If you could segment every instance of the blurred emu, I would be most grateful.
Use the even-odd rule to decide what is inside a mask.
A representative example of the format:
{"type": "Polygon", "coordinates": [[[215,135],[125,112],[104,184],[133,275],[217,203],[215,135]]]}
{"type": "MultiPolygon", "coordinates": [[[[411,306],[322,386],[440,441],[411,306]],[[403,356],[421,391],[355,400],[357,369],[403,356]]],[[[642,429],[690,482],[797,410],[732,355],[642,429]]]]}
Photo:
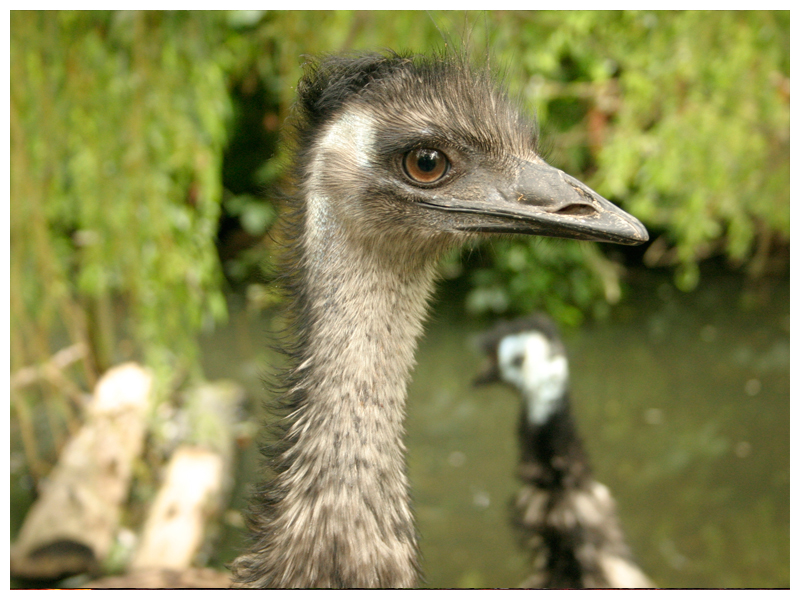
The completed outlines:
{"type": "Polygon", "coordinates": [[[525,484],[518,494],[515,505],[515,518],[528,546],[534,549],[534,572],[523,584],[523,588],[638,588],[654,586],[633,560],[617,518],[614,501],[607,487],[594,479],[570,409],[568,362],[564,346],[554,323],[546,316],[539,314],[515,321],[501,323],[482,337],[480,346],[489,358],[487,368],[475,381],[477,385],[503,381],[518,390],[523,400],[518,432],[521,449],[519,475],[525,484]]]}

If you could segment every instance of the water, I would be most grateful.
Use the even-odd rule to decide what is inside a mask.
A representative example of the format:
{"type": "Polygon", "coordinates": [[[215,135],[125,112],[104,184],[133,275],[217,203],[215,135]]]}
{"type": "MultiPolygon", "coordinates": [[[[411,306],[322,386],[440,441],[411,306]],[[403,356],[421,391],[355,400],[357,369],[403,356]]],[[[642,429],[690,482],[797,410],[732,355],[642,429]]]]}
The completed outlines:
{"type": "MultiPolygon", "coordinates": [[[[674,290],[666,276],[639,272],[624,305],[614,309],[608,322],[590,324],[565,334],[572,376],[573,408],[598,480],[608,485],[616,500],[628,541],[644,571],[661,587],[788,587],[789,581],[789,281],[773,282],[768,293],[743,310],[741,282],[728,274],[706,275],[699,290],[687,295],[674,290]]],[[[526,578],[530,558],[519,546],[509,521],[509,502],[520,485],[516,478],[518,397],[502,386],[474,388],[470,384],[482,360],[473,347],[474,336],[485,327],[464,320],[441,302],[436,308],[417,353],[418,364],[409,393],[407,436],[409,471],[421,543],[426,587],[511,587],[526,578]]],[[[265,326],[241,312],[233,314],[231,325],[205,342],[208,377],[233,377],[245,382],[254,398],[266,397],[258,378],[274,356],[263,351],[265,326]]],[[[244,484],[255,477],[256,454],[252,447],[243,457],[243,474],[235,506],[243,507],[244,484]]],[[[242,544],[242,531],[230,526],[218,562],[232,559],[242,544]]]]}

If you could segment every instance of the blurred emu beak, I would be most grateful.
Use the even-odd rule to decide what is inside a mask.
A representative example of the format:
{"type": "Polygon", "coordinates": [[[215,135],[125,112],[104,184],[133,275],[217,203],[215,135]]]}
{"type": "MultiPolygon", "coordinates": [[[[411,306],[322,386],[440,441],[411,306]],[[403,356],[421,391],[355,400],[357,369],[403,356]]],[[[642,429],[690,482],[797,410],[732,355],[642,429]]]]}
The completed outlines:
{"type": "Polygon", "coordinates": [[[480,372],[473,380],[472,385],[477,387],[500,382],[501,380],[499,368],[496,359],[494,360],[487,360],[482,367],[480,372]]]}
{"type": "Polygon", "coordinates": [[[647,231],[639,220],[622,210],[571,176],[543,162],[522,162],[517,169],[515,177],[483,183],[482,188],[495,190],[476,199],[448,196],[438,196],[425,202],[431,208],[462,215],[455,227],[462,231],[494,233],[527,234],[634,245],[641,244],[649,239],[647,231]]]}

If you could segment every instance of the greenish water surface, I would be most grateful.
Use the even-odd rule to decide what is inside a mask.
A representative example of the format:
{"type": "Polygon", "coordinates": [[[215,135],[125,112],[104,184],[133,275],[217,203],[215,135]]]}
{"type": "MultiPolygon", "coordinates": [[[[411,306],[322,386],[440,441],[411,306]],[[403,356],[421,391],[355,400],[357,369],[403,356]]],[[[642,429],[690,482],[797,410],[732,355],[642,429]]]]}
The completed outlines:
{"type": "MultiPolygon", "coordinates": [[[[789,583],[789,320],[788,286],[774,289],[766,304],[745,312],[738,307],[742,296],[738,281],[729,277],[715,277],[693,295],[680,294],[667,279],[649,276],[638,282],[625,306],[617,308],[609,321],[564,334],[570,355],[574,411],[598,480],[608,485],[617,502],[620,518],[637,560],[656,583],[664,587],[787,587],[789,583]]],[[[517,546],[509,522],[509,503],[520,483],[516,480],[518,397],[503,386],[472,389],[468,382],[480,365],[470,345],[474,330],[442,317],[435,319],[418,354],[418,365],[410,391],[408,431],[409,462],[429,586],[506,587],[524,579],[530,560],[517,546]]]]}

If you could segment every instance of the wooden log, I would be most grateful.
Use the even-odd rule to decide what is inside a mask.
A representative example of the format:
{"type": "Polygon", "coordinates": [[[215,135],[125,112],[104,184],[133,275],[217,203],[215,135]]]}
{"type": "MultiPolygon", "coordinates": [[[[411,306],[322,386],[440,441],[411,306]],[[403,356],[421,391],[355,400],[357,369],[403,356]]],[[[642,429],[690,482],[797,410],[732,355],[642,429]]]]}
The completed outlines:
{"type": "Polygon", "coordinates": [[[173,454],[168,464],[162,485],[148,513],[139,544],[130,566],[131,572],[146,569],[169,569],[182,572],[192,566],[195,557],[204,542],[209,521],[221,513],[231,485],[235,452],[233,429],[238,407],[246,396],[243,388],[234,382],[218,381],[204,384],[186,393],[184,405],[189,417],[191,434],[188,436],[192,443],[180,446],[173,454]]]}
{"type": "Polygon", "coordinates": [[[165,479],[147,516],[139,545],[130,566],[132,571],[150,568],[164,568],[174,570],[181,570],[190,567],[194,557],[204,541],[206,525],[208,517],[219,512],[225,465],[221,456],[215,452],[194,446],[182,446],[175,451],[169,463],[165,479]]]}
{"type": "Polygon", "coordinates": [[[133,362],[110,369],[98,382],[92,399],[87,408],[86,423],[66,444],[57,464],[42,487],[40,496],[29,511],[11,553],[11,572],[13,576],[31,579],[54,579],[70,574],[96,570],[108,554],[118,526],[121,508],[128,496],[133,462],[142,453],[145,431],[145,417],[151,397],[152,377],[146,370],[133,362]]]}
{"type": "Polygon", "coordinates": [[[205,588],[230,588],[230,578],[229,574],[205,568],[193,568],[179,571],[167,569],[147,569],[131,572],[123,575],[103,578],[95,581],[85,586],[94,589],[168,589],[205,588]]]}

